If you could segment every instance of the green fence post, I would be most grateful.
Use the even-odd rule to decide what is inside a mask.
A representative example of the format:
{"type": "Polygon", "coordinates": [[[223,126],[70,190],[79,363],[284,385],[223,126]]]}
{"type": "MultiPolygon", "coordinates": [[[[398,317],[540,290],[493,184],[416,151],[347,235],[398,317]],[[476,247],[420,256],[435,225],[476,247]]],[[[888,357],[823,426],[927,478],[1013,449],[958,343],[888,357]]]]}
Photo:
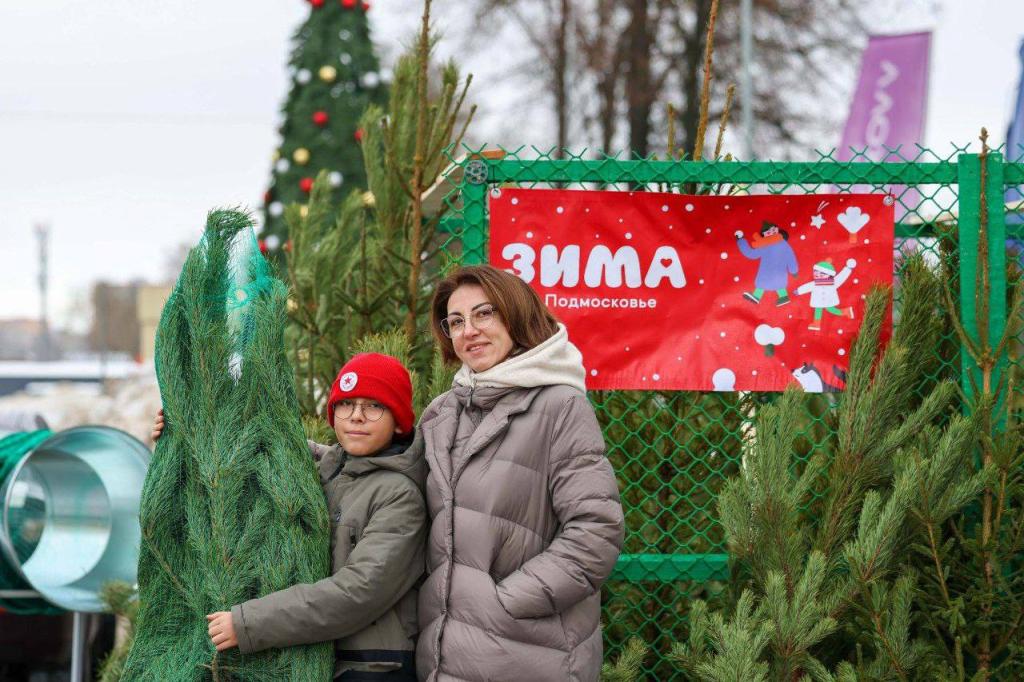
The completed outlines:
{"type": "Polygon", "coordinates": [[[464,230],[462,236],[462,264],[467,265],[484,263],[487,259],[486,250],[487,227],[486,218],[487,165],[484,161],[476,160],[468,162],[464,176],[462,191],[464,230]]]}
{"type": "MultiPolygon", "coordinates": [[[[1003,203],[1004,167],[1001,153],[988,152],[983,175],[980,154],[962,154],[958,158],[960,290],[960,315],[967,333],[976,343],[979,338],[979,323],[976,310],[978,299],[980,246],[986,242],[989,287],[987,320],[980,322],[987,325],[989,345],[994,350],[1006,329],[1006,229],[1003,203]],[[985,203],[985,225],[981,219],[983,194],[985,203]]],[[[961,384],[968,401],[973,397],[974,385],[982,389],[996,390],[1007,363],[1006,350],[996,360],[988,387],[984,386],[982,371],[966,349],[961,347],[961,384]]]]}

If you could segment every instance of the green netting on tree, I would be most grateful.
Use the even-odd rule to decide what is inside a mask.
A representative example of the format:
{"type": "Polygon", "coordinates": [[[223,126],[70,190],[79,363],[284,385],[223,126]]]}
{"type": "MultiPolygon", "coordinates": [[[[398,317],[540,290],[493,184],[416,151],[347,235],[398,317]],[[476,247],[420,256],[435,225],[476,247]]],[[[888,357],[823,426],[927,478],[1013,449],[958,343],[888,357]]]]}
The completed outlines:
{"type": "Polygon", "coordinates": [[[210,213],[203,241],[189,254],[157,329],[156,367],[167,426],[157,445],[144,487],[141,506],[142,540],[139,565],[140,608],[135,638],[125,665],[123,680],[330,680],[334,657],[330,643],[239,655],[236,648],[218,655],[208,637],[205,615],[301,582],[313,582],[329,573],[329,519],[315,468],[306,446],[294,394],[292,371],[284,354],[283,338],[286,289],[272,274],[256,249],[247,214],[224,210],[210,213]]]}
{"type": "MultiPolygon", "coordinates": [[[[44,429],[35,431],[15,433],[0,439],[0,490],[13,469],[22,458],[50,436],[52,432],[44,429]]],[[[11,511],[10,525],[13,537],[9,538],[18,556],[29,556],[37,543],[40,527],[35,518],[24,524],[23,517],[34,510],[18,508],[11,511]]],[[[0,599],[0,608],[15,614],[26,615],[55,614],[62,610],[41,599],[0,599]]],[[[33,589],[24,580],[14,567],[10,566],[4,556],[0,553],[0,590],[28,590],[33,589]]]]}

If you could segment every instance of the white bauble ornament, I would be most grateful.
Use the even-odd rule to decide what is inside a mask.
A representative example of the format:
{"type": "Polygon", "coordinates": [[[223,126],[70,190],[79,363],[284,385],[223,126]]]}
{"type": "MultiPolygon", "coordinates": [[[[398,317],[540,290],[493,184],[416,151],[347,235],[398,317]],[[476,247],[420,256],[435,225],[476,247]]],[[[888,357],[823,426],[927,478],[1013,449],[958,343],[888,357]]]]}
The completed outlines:
{"type": "Polygon", "coordinates": [[[339,57],[339,61],[344,65],[350,64],[352,60],[351,55],[347,53],[342,53],[339,57]]]}
{"type": "Polygon", "coordinates": [[[312,78],[311,72],[307,69],[302,69],[297,72],[295,77],[297,82],[301,84],[305,84],[309,83],[312,78]]]}
{"type": "Polygon", "coordinates": [[[280,173],[286,173],[290,168],[290,162],[284,158],[280,158],[275,164],[275,170],[280,173]]]}
{"type": "Polygon", "coordinates": [[[362,80],[361,78],[363,87],[368,88],[374,88],[378,86],[380,82],[380,76],[375,72],[368,72],[363,75],[362,80]]]}
{"type": "Polygon", "coordinates": [[[273,234],[266,236],[265,242],[268,248],[272,250],[277,249],[280,245],[280,236],[273,234]]]}
{"type": "Polygon", "coordinates": [[[275,201],[269,204],[268,209],[269,214],[274,217],[278,217],[282,215],[284,210],[283,203],[275,201]]]}
{"type": "Polygon", "coordinates": [[[342,185],[343,181],[343,176],[341,172],[337,171],[332,171],[328,177],[330,183],[332,187],[338,187],[342,185]]]}

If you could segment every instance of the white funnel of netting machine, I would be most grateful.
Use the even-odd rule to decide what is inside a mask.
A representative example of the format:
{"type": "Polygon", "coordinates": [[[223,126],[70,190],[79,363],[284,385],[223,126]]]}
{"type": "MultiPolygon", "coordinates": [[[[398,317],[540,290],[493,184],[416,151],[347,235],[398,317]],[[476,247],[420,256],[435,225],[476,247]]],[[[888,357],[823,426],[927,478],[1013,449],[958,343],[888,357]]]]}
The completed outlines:
{"type": "Polygon", "coordinates": [[[147,446],[123,431],[103,426],[83,426],[57,432],[23,455],[0,486],[0,555],[47,601],[72,612],[100,612],[104,607],[98,595],[104,584],[117,579],[135,585],[140,540],[139,509],[142,488],[151,455],[147,446]]]}

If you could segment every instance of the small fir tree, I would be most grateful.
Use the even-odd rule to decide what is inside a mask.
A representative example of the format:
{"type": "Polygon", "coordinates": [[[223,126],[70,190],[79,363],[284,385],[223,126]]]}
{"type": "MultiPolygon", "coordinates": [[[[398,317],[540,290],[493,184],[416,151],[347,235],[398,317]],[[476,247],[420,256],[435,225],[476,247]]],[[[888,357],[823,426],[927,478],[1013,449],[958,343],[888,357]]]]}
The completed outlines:
{"type": "MultiPolygon", "coordinates": [[[[972,507],[997,478],[998,469],[988,463],[979,469],[974,466],[974,446],[985,439],[984,405],[967,417],[950,414],[956,386],[944,382],[934,383],[921,399],[916,389],[927,385],[928,362],[922,363],[917,349],[934,347],[942,328],[936,313],[943,285],[920,257],[913,257],[903,268],[901,317],[887,349],[879,351],[879,331],[889,305],[887,294],[876,290],[868,298],[863,327],[853,347],[849,380],[834,421],[835,435],[825,451],[803,463],[792,454],[804,398],[793,390],[760,411],[742,471],[722,491],[718,507],[728,540],[732,574],[731,593],[717,608],[698,601],[691,609],[689,638],[675,647],[674,658],[691,679],[931,680],[968,679],[956,637],[922,625],[939,615],[922,592],[929,572],[950,578],[949,567],[941,567],[936,549],[955,545],[956,526],[971,517],[972,507]],[[829,482],[819,502],[813,494],[818,480],[829,482]]],[[[964,635],[978,625],[961,628],[964,635]]]]}
{"type": "Polygon", "coordinates": [[[287,205],[307,203],[314,179],[325,170],[333,200],[339,200],[353,188],[365,187],[366,179],[360,145],[359,119],[369,104],[384,101],[385,90],[371,39],[367,15],[370,4],[353,0],[311,0],[309,17],[295,33],[290,61],[291,89],[284,106],[280,145],[275,154],[271,183],[265,197],[264,211],[265,223],[260,235],[274,254],[287,243],[288,229],[283,215],[287,205]]]}
{"type": "Polygon", "coordinates": [[[211,212],[203,240],[189,255],[158,326],[156,352],[157,372],[166,419],[143,489],[140,517],[142,536],[138,575],[140,602],[135,637],[124,665],[123,680],[330,680],[334,657],[330,643],[267,651],[242,657],[235,649],[217,654],[208,636],[205,615],[298,583],[315,582],[329,573],[329,520],[319,481],[304,438],[293,387],[293,374],[284,354],[285,287],[267,273],[266,264],[256,251],[248,216],[231,210],[211,212]]]}
{"type": "MultiPolygon", "coordinates": [[[[293,244],[286,258],[291,291],[289,339],[296,371],[296,384],[303,413],[310,417],[320,414],[336,372],[344,363],[350,350],[361,346],[361,339],[399,329],[403,335],[407,366],[426,380],[435,375],[432,337],[426,327],[430,293],[444,266],[441,256],[447,237],[437,228],[450,204],[446,201],[435,215],[424,215],[423,193],[436,182],[449,162],[448,148],[459,144],[472,115],[460,116],[470,79],[462,80],[455,65],[449,62],[437,72],[431,69],[430,2],[425,3],[420,35],[414,47],[397,62],[387,110],[372,105],[363,116],[365,166],[369,191],[350,193],[338,209],[327,173],[321,173],[314,186],[307,211],[294,205],[285,212],[293,244]]],[[[428,394],[417,390],[418,399],[428,394]]]]}

